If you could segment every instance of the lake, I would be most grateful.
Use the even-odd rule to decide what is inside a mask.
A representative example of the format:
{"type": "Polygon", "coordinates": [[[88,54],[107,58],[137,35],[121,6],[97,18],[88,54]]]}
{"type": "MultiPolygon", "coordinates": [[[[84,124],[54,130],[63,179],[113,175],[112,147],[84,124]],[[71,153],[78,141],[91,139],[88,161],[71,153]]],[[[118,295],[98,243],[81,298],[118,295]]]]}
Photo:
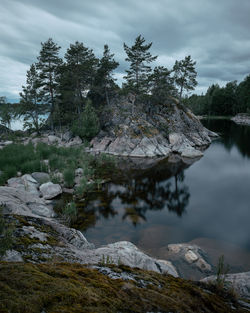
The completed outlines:
{"type": "Polygon", "coordinates": [[[246,271],[250,269],[250,126],[240,126],[229,120],[203,120],[204,125],[211,130],[220,134],[220,138],[216,139],[205,152],[202,158],[190,166],[182,162],[161,161],[157,166],[147,170],[127,170],[122,175],[114,175],[112,182],[105,185],[102,191],[93,193],[87,203],[86,208],[81,210],[78,228],[82,230],[87,239],[98,246],[122,240],[127,240],[132,242],[144,251],[158,258],[164,258],[167,245],[171,243],[181,243],[188,242],[199,245],[207,251],[215,265],[220,255],[224,254],[226,262],[230,264],[232,271],[246,271]]]}

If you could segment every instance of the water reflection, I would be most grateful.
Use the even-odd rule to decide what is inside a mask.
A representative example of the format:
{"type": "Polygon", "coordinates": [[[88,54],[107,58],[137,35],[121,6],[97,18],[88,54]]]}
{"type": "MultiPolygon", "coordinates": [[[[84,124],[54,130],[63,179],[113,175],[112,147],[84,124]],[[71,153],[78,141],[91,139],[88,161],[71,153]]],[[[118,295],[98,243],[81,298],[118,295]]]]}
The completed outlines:
{"type": "Polygon", "coordinates": [[[95,225],[98,219],[103,218],[108,219],[113,217],[118,214],[118,211],[122,212],[121,216],[121,220],[131,222],[134,226],[147,221],[147,212],[152,210],[155,211],[165,210],[166,209],[180,217],[182,216],[188,204],[190,195],[188,187],[185,183],[184,169],[189,166],[180,161],[176,163],[170,163],[166,161],[162,161],[151,169],[142,171],[126,171],[126,175],[113,177],[112,182],[103,187],[102,191],[92,193],[91,197],[83,202],[80,211],[80,215],[78,219],[80,223],[77,227],[84,230],[95,225]]]}
{"type": "Polygon", "coordinates": [[[176,163],[163,161],[150,169],[138,170],[129,170],[123,168],[122,173],[115,173],[111,183],[107,184],[102,191],[93,193],[81,206],[77,228],[83,230],[89,241],[99,245],[122,240],[129,240],[145,251],[154,256],[163,259],[167,259],[167,244],[184,242],[201,246],[211,257],[215,265],[220,255],[224,254],[232,269],[237,272],[250,270],[250,230],[249,225],[250,213],[249,209],[250,197],[249,189],[250,183],[250,127],[239,126],[228,120],[211,120],[203,122],[208,128],[221,134],[220,138],[213,142],[205,152],[204,157],[190,167],[180,162],[176,163]]]}
{"type": "Polygon", "coordinates": [[[247,157],[250,158],[250,144],[249,140],[250,136],[250,127],[248,126],[237,125],[237,124],[229,120],[216,120],[210,119],[208,120],[204,120],[201,122],[205,125],[204,126],[220,134],[221,136],[218,142],[224,145],[225,149],[229,151],[235,146],[243,157],[247,157]]]}

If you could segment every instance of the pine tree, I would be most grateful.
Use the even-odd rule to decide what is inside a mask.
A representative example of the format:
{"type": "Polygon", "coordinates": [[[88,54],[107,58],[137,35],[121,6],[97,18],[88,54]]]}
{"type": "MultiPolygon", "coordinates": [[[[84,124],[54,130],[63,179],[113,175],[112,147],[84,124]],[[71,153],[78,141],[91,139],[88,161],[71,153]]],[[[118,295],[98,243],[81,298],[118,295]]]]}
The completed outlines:
{"type": "Polygon", "coordinates": [[[58,106],[60,109],[60,119],[62,124],[71,124],[75,119],[78,111],[77,107],[77,103],[75,98],[75,94],[73,78],[74,74],[67,65],[65,62],[60,68],[60,74],[59,81],[57,89],[58,97],[57,95],[58,106]]]}
{"type": "Polygon", "coordinates": [[[189,56],[185,57],[185,59],[180,61],[176,61],[174,67],[173,67],[175,83],[179,88],[179,97],[181,100],[183,93],[184,90],[188,91],[190,90],[194,90],[194,88],[197,84],[196,78],[197,74],[195,67],[196,62],[192,61],[190,54],[189,56]]]}
{"type": "Polygon", "coordinates": [[[18,109],[17,115],[24,116],[24,127],[33,128],[39,133],[41,125],[44,121],[43,116],[49,111],[49,107],[45,100],[44,103],[44,92],[41,88],[41,83],[39,75],[35,64],[32,64],[29,70],[27,71],[26,86],[22,86],[23,91],[19,94],[21,98],[20,103],[21,104],[17,107],[18,109]]]}
{"type": "Polygon", "coordinates": [[[111,54],[110,50],[108,46],[109,45],[104,45],[104,50],[103,55],[99,62],[96,75],[95,77],[93,89],[91,93],[91,97],[94,98],[95,103],[99,102],[103,102],[103,98],[104,100],[105,98],[106,104],[109,104],[109,95],[112,90],[115,86],[115,80],[112,75],[114,70],[119,66],[119,63],[115,61],[114,56],[114,54],[111,54]]]}
{"type": "Polygon", "coordinates": [[[84,101],[84,97],[92,86],[94,77],[96,72],[97,63],[98,61],[95,56],[92,49],[87,48],[83,44],[76,41],[75,44],[71,44],[65,55],[65,58],[67,62],[67,66],[72,79],[72,87],[73,97],[72,101],[78,114],[81,112],[84,101]]]}
{"type": "Polygon", "coordinates": [[[0,118],[1,124],[2,124],[6,127],[6,131],[8,131],[8,127],[9,129],[11,127],[12,113],[12,107],[10,103],[7,103],[7,101],[6,97],[2,96],[1,98],[0,96],[0,118]]]}
{"type": "Polygon", "coordinates": [[[153,101],[159,103],[157,104],[162,104],[167,100],[169,96],[176,96],[177,91],[174,85],[174,80],[171,76],[172,71],[168,70],[167,68],[162,66],[154,67],[154,71],[150,77],[150,90],[152,95],[153,101]]]}
{"type": "Polygon", "coordinates": [[[56,92],[58,84],[59,74],[59,69],[62,63],[62,59],[59,56],[59,51],[61,47],[57,45],[57,44],[53,42],[52,38],[49,38],[45,43],[41,43],[42,47],[39,54],[38,58],[37,69],[39,70],[40,84],[43,90],[44,96],[44,101],[45,99],[50,106],[50,116],[51,128],[54,129],[54,121],[55,117],[54,115],[56,103],[56,96],[57,96],[56,92]]]}
{"type": "Polygon", "coordinates": [[[157,56],[152,56],[149,51],[153,43],[145,44],[145,40],[140,34],[135,40],[134,46],[128,47],[124,42],[124,48],[127,55],[126,61],[130,62],[130,69],[126,71],[128,75],[124,77],[127,81],[127,87],[135,92],[139,94],[147,93],[149,88],[148,83],[148,78],[152,71],[151,66],[147,65],[156,60],[157,56]]]}

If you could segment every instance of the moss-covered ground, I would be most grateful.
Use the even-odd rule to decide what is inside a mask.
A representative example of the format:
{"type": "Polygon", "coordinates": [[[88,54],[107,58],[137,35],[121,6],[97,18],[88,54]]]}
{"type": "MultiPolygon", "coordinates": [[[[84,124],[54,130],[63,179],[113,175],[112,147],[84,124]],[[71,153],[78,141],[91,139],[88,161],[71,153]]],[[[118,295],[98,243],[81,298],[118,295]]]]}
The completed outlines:
{"type": "Polygon", "coordinates": [[[136,279],[126,281],[119,279],[112,279],[105,275],[101,274],[98,270],[89,268],[83,265],[62,263],[60,264],[52,264],[8,263],[0,262],[0,313],[28,313],[43,312],[50,313],[103,312],[206,312],[223,312],[227,313],[234,312],[248,312],[232,303],[227,299],[212,292],[207,291],[191,282],[178,278],[162,275],[152,272],[136,269],[132,269],[122,265],[118,267],[111,265],[113,271],[133,274],[136,279]],[[146,282],[143,288],[141,281],[146,282]],[[233,305],[236,309],[231,309],[233,305]]]}

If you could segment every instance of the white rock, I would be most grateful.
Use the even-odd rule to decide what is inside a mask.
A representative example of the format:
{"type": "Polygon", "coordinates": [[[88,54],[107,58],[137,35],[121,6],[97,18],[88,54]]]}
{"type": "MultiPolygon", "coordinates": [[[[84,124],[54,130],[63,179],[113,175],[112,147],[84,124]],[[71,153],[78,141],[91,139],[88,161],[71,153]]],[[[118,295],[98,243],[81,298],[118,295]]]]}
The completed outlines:
{"type": "Polygon", "coordinates": [[[24,262],[23,258],[22,257],[21,253],[15,250],[7,250],[5,254],[2,259],[3,261],[10,262],[24,262]]]}
{"type": "Polygon", "coordinates": [[[75,175],[78,176],[82,176],[84,171],[83,170],[82,168],[77,168],[75,171],[75,175]]]}
{"type": "Polygon", "coordinates": [[[203,152],[202,152],[199,150],[195,149],[191,147],[190,147],[186,149],[185,149],[181,152],[181,156],[183,157],[190,158],[200,157],[203,156],[203,152]]]}
{"type": "Polygon", "coordinates": [[[58,184],[53,184],[52,182],[48,182],[41,185],[40,188],[39,188],[43,196],[43,198],[49,200],[54,198],[63,192],[60,185],[58,184]]]}
{"type": "Polygon", "coordinates": [[[58,137],[53,135],[49,135],[48,138],[48,143],[51,144],[55,144],[60,142],[62,140],[58,137]]]}
{"type": "Polygon", "coordinates": [[[13,187],[23,191],[25,191],[39,197],[40,194],[37,188],[38,188],[38,183],[31,175],[27,174],[26,174],[21,177],[15,178],[10,178],[7,182],[9,187],[13,187]]]}
{"type": "Polygon", "coordinates": [[[192,263],[198,260],[198,256],[192,251],[190,249],[187,253],[186,251],[185,258],[188,263],[192,263]]]}
{"type": "Polygon", "coordinates": [[[111,244],[107,245],[91,251],[85,255],[86,262],[91,264],[95,264],[101,261],[104,255],[104,258],[109,257],[112,263],[118,264],[120,262],[125,265],[132,267],[136,267],[147,270],[152,270],[159,273],[167,273],[172,275],[178,278],[178,274],[171,262],[163,260],[158,260],[151,257],[145,254],[141,251],[133,244],[130,242],[124,241],[120,241],[122,242],[118,242],[111,244]]]}

